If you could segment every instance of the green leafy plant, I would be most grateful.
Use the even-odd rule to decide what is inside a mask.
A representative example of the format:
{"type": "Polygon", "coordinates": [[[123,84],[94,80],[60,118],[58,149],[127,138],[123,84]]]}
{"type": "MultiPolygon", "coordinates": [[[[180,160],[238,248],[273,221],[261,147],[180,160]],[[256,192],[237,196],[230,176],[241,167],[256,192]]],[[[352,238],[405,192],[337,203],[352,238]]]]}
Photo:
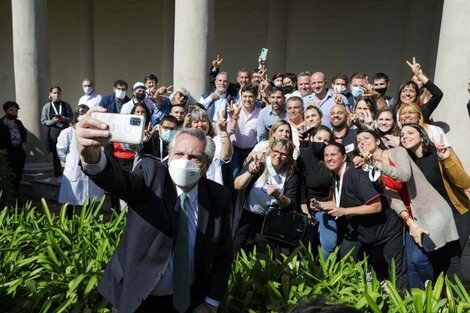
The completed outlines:
{"type": "Polygon", "coordinates": [[[117,246],[123,226],[125,213],[113,214],[108,222],[100,213],[104,198],[98,203],[94,200],[90,204],[85,203],[79,215],[73,215],[71,219],[66,218],[66,205],[62,206],[59,215],[51,214],[46,202],[42,200],[42,213],[28,204],[23,208],[4,209],[0,213],[0,262],[0,300],[13,304],[7,307],[13,312],[105,312],[107,304],[99,294],[96,288],[105,266],[117,246]]]}

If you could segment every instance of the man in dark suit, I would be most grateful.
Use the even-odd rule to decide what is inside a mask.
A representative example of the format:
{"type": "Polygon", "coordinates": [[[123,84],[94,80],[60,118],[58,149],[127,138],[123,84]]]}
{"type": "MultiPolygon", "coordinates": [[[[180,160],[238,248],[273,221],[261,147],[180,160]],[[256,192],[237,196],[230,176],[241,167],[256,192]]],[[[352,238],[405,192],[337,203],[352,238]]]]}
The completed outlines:
{"type": "Polygon", "coordinates": [[[107,96],[103,96],[99,104],[102,107],[106,108],[109,113],[120,113],[122,106],[130,100],[127,96],[128,85],[126,81],[119,79],[114,82],[113,87],[113,94],[107,96]]]}
{"type": "MultiPolygon", "coordinates": [[[[230,201],[229,191],[221,185],[206,179],[204,175],[213,154],[202,131],[194,129],[183,129],[175,135],[170,145],[169,168],[150,158],[144,158],[132,173],[124,171],[113,159],[104,155],[100,148],[109,136],[108,126],[88,115],[76,126],[77,140],[83,168],[99,186],[126,201],[130,208],[121,242],[106,269],[99,286],[100,291],[119,313],[136,312],[215,312],[225,293],[232,263],[231,210],[226,206],[230,201]]],[[[89,111],[105,111],[98,107],[89,111]]]]}

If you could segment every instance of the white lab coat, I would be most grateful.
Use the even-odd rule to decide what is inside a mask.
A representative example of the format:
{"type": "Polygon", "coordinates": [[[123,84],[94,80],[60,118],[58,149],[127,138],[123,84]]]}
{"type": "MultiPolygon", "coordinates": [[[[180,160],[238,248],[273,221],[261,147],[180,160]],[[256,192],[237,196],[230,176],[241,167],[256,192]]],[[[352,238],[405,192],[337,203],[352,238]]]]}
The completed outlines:
{"type": "Polygon", "coordinates": [[[80,159],[76,144],[75,130],[73,127],[69,127],[61,132],[57,141],[57,153],[61,161],[65,163],[65,167],[59,193],[58,203],[63,203],[67,202],[72,205],[83,205],[87,196],[91,201],[95,196],[100,200],[104,193],[102,189],[100,188],[84,174],[79,165],[79,161],[80,159]]]}

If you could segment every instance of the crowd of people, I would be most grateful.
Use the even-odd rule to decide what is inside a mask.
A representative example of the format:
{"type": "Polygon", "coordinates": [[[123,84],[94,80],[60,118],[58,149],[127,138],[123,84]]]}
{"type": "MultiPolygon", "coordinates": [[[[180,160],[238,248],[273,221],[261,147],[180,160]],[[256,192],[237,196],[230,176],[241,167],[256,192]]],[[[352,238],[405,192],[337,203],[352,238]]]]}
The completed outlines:
{"type": "MultiPolygon", "coordinates": [[[[113,85],[113,94],[103,97],[95,93],[91,79],[83,79],[83,94],[75,109],[61,98],[62,92],[59,86],[51,87],[48,101],[43,107],[41,122],[47,128],[45,142],[53,155],[54,174],[62,177],[59,201],[82,206],[87,196],[101,196],[104,190],[123,200],[145,220],[153,219],[149,202],[157,202],[164,206],[167,200],[210,212],[202,220],[189,216],[182,222],[190,224],[189,237],[195,238],[194,227],[211,225],[212,239],[202,242],[211,252],[206,261],[218,264],[214,254],[226,261],[241,249],[251,249],[258,233],[262,233],[267,214],[273,210],[297,213],[306,217],[307,224],[304,241],[319,246],[325,258],[338,246],[341,256],[350,253],[357,259],[368,253],[379,267],[383,259],[389,268],[394,261],[398,286],[424,288],[427,281],[433,281],[442,272],[462,278],[461,257],[470,235],[470,178],[442,129],[432,123],[432,113],[445,95],[425,74],[417,60],[407,61],[411,73],[410,80],[402,83],[395,97],[389,95],[389,77],[384,73],[377,73],[370,78],[366,73],[338,74],[328,81],[323,72],[277,73],[268,78],[266,63],[260,59],[255,70],[239,69],[235,82],[231,82],[228,74],[220,69],[223,61],[218,55],[212,62],[209,74],[211,88],[196,101],[186,88],[173,89],[173,85],[161,86],[156,74],[145,75],[144,82],[135,82],[128,99],[128,82],[117,79],[113,85]],[[147,124],[142,144],[106,143],[105,129],[88,115],[89,111],[144,115],[147,124]],[[177,188],[173,199],[158,198],[168,187],[168,175],[177,188]],[[188,195],[188,200],[176,200],[181,193],[188,195]],[[198,184],[198,196],[189,191],[198,184]],[[229,227],[229,239],[220,227],[229,227]],[[227,188],[221,189],[206,181],[212,181],[227,188]],[[204,178],[204,188],[196,179],[204,178]],[[92,127],[97,135],[87,132],[92,127]],[[199,152],[198,143],[204,143],[199,152]]],[[[20,147],[26,140],[21,122],[13,125],[19,106],[12,101],[3,105],[7,115],[0,120],[2,135],[2,150],[11,155],[22,155],[20,147]]],[[[168,271],[176,275],[172,270],[158,270],[165,283],[149,286],[145,297],[155,295],[154,301],[168,301],[161,297],[172,293],[168,288],[168,271]]],[[[221,291],[215,291],[206,286],[204,290],[208,307],[217,307],[221,291]]],[[[159,221],[149,222],[167,237],[179,229],[168,228],[159,221]]],[[[141,222],[130,210],[127,227],[139,227],[141,222]]],[[[136,304],[108,296],[116,307],[136,304]]],[[[129,256],[121,256],[120,262],[136,262],[129,256]]],[[[131,246],[132,234],[125,233],[127,245],[131,246]]],[[[225,262],[218,275],[227,276],[225,262]]],[[[189,259],[202,257],[195,251],[189,259]]],[[[24,156],[15,159],[17,163],[24,162],[24,156]]],[[[142,255],[142,251],[126,251],[142,255]]],[[[118,278],[105,277],[109,282],[118,278]]],[[[162,244],[161,249],[172,249],[162,244]]]]}

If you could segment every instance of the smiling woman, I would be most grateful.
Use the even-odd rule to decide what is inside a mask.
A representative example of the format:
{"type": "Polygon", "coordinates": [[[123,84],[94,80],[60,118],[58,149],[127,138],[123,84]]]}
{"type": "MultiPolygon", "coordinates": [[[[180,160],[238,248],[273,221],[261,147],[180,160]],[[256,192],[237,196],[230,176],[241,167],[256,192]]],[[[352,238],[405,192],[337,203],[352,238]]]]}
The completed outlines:
{"type": "MultiPolygon", "coordinates": [[[[460,161],[452,150],[444,145],[434,145],[423,128],[415,124],[410,124],[403,127],[401,131],[401,143],[408,151],[411,157],[429,182],[446,201],[451,210],[450,211],[456,224],[458,235],[456,239],[461,240],[448,243],[442,255],[438,256],[438,271],[447,271],[448,276],[453,280],[453,274],[461,275],[460,270],[460,260],[462,253],[470,234],[470,201],[465,195],[465,189],[470,188],[470,176],[467,174],[460,161]],[[444,260],[450,262],[451,265],[445,264],[444,260]]],[[[429,218],[442,219],[442,207],[439,207],[440,211],[429,218]]],[[[446,227],[441,231],[450,232],[454,229],[449,227],[446,227]]]]}
{"type": "MultiPolygon", "coordinates": [[[[405,244],[408,280],[410,287],[424,289],[426,280],[435,280],[439,271],[435,256],[445,249],[446,244],[455,240],[456,230],[451,210],[447,203],[434,189],[408,155],[405,149],[398,147],[387,150],[382,149],[379,136],[375,132],[368,130],[358,132],[356,137],[357,145],[361,156],[369,168],[374,167],[381,175],[379,180],[385,187],[385,193],[391,200],[391,207],[403,220],[407,227],[407,231],[405,235],[405,244]],[[434,247],[428,246],[422,241],[422,237],[428,235],[434,247]]],[[[419,136],[404,136],[406,142],[421,143],[419,136]]]]}
{"type": "Polygon", "coordinates": [[[261,231],[261,227],[266,213],[271,207],[283,208],[294,212],[297,207],[297,200],[299,183],[294,160],[292,155],[294,148],[292,142],[286,139],[275,139],[270,145],[268,150],[261,159],[253,159],[249,162],[245,164],[240,174],[234,181],[235,190],[239,191],[237,201],[234,217],[234,228],[235,232],[234,245],[234,253],[238,252],[241,248],[246,248],[246,244],[249,238],[254,238],[254,234],[261,231]]]}
{"type": "MultiPolygon", "coordinates": [[[[407,285],[406,271],[402,233],[400,223],[396,214],[391,210],[387,200],[381,191],[379,186],[370,180],[368,173],[347,162],[347,156],[343,145],[334,142],[325,147],[324,160],[327,168],[335,174],[335,196],[334,201],[322,203],[321,207],[330,215],[338,218],[347,225],[344,238],[341,244],[340,252],[342,256],[351,251],[353,257],[357,259],[363,246],[370,247],[382,244],[384,257],[390,267],[393,259],[396,267],[397,287],[405,289],[407,285]]],[[[366,145],[371,144],[370,139],[366,145]]]]}

